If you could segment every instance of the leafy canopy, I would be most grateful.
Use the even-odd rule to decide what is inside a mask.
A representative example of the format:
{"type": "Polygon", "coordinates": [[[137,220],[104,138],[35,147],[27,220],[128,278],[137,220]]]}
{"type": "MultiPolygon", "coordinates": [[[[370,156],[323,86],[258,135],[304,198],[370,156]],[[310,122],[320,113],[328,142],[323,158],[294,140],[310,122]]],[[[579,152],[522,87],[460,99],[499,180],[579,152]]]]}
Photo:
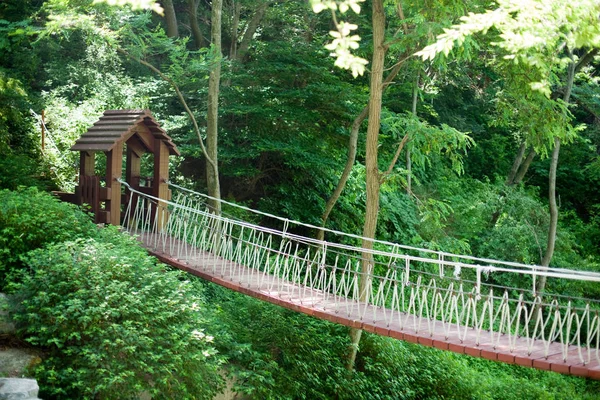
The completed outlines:
{"type": "Polygon", "coordinates": [[[571,60],[561,55],[564,47],[571,49],[600,48],[600,25],[597,20],[600,9],[600,2],[593,0],[572,1],[568,0],[497,0],[498,8],[481,13],[471,13],[461,18],[462,22],[439,35],[436,42],[428,46],[416,54],[427,60],[432,60],[441,53],[447,56],[454,47],[463,45],[467,38],[477,33],[492,34],[497,39],[491,43],[502,50],[505,59],[524,64],[537,70],[541,79],[530,83],[532,89],[540,91],[550,97],[551,74],[557,70],[564,70],[571,60]]]}

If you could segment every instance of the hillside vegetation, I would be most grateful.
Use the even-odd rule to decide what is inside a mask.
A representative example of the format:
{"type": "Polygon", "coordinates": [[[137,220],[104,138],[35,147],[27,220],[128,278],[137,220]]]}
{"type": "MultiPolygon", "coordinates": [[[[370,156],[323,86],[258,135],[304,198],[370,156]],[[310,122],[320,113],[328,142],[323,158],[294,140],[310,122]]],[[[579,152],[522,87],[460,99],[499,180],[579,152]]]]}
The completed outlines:
{"type": "MultiPolygon", "coordinates": [[[[362,6],[359,13],[336,10],[316,14],[306,1],[234,0],[228,1],[162,0],[163,16],[150,9],[131,9],[145,2],[132,0],[116,6],[90,0],[6,0],[0,3],[0,290],[12,295],[12,315],[22,338],[46,355],[32,373],[40,382],[42,398],[134,398],[144,391],[156,398],[210,398],[223,387],[225,374],[235,381],[235,390],[255,399],[597,399],[600,388],[597,382],[480,360],[371,335],[297,314],[225,290],[161,265],[114,227],[98,228],[84,210],[58,201],[49,190],[73,191],[77,181],[79,154],[68,149],[108,109],[150,109],[182,153],[170,160],[170,179],[184,186],[280,216],[347,232],[414,246],[530,264],[600,271],[600,109],[598,81],[598,20],[586,18],[596,2],[524,1],[510,10],[511,1],[388,1],[344,2],[362,6]],[[353,23],[361,39],[351,53],[369,61],[362,76],[335,67],[330,33],[342,19],[353,23]],[[495,10],[494,27],[477,18],[486,10],[495,10]],[[427,60],[413,55],[434,42],[439,44],[425,51],[427,60]],[[455,31],[465,35],[457,42],[445,40],[455,31]],[[443,31],[462,21],[462,28],[443,31]]],[[[549,288],[538,282],[539,292],[556,290],[584,298],[600,299],[600,287],[592,282],[549,288]]],[[[151,174],[150,159],[142,159],[142,173],[151,174]]],[[[321,231],[298,232],[319,238],[321,231]]],[[[96,171],[105,170],[100,159],[96,171]]]]}

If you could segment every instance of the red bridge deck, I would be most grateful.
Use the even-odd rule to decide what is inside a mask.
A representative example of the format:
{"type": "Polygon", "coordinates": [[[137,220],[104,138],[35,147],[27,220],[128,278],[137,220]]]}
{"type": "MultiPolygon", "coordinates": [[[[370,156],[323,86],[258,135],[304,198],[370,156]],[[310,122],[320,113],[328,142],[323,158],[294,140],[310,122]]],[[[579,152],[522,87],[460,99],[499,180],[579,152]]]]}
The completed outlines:
{"type": "Polygon", "coordinates": [[[179,260],[166,253],[150,250],[151,254],[167,264],[235,291],[299,312],[336,323],[365,330],[377,334],[441,349],[502,362],[596,379],[600,379],[600,364],[595,360],[585,365],[580,362],[579,353],[586,354],[588,349],[575,346],[569,346],[567,361],[563,361],[563,346],[559,343],[551,343],[546,358],[543,344],[540,340],[534,344],[531,354],[528,354],[528,338],[516,338],[516,348],[511,352],[507,341],[506,345],[493,347],[484,343],[492,343],[492,333],[484,331],[479,334],[480,345],[476,344],[477,332],[470,328],[464,341],[451,338],[456,336],[457,327],[452,327],[448,340],[440,321],[433,321],[415,316],[403,314],[401,319],[406,321],[403,330],[397,321],[388,325],[383,318],[385,312],[391,314],[392,310],[369,306],[359,312],[359,306],[356,301],[344,299],[307,287],[292,284],[277,277],[259,272],[223,259],[216,259],[209,253],[197,260],[179,260]],[[435,324],[432,336],[427,329],[428,324],[435,324]],[[268,290],[273,287],[283,288],[278,291],[268,290]],[[214,275],[215,266],[219,273],[214,275]]]}

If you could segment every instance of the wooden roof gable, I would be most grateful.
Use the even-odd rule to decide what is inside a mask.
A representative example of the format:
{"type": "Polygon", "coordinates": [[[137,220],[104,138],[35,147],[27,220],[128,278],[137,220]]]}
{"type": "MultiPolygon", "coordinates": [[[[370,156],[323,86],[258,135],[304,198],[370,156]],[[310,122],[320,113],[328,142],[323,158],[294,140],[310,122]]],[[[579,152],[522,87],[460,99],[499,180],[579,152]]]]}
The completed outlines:
{"type": "Polygon", "coordinates": [[[106,110],[101,118],[85,133],[81,136],[71,148],[74,151],[111,151],[117,144],[121,145],[138,131],[138,126],[142,125],[146,127],[155,139],[164,141],[169,150],[169,155],[179,155],[179,152],[172,140],[152,116],[149,110],[106,110]]]}

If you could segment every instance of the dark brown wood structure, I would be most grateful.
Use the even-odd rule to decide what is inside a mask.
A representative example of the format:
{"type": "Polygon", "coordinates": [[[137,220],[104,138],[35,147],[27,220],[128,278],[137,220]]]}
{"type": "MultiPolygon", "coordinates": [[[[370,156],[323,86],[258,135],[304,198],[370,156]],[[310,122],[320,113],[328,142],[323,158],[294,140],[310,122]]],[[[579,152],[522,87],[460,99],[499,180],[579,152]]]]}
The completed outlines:
{"type": "Polygon", "coordinates": [[[121,183],[117,180],[123,177],[123,155],[126,154],[125,173],[125,181],[134,188],[160,199],[169,200],[171,195],[167,185],[168,177],[168,155],[179,155],[179,151],[171,139],[152,116],[149,110],[107,110],[93,126],[77,140],[71,150],[80,152],[80,164],[79,183],[71,200],[78,204],[89,204],[94,214],[97,223],[108,223],[119,226],[121,219],[121,207],[132,199],[122,194],[121,183]],[[145,179],[145,185],[141,186],[141,158],[144,153],[152,153],[154,160],[153,176],[145,179]],[[106,153],[106,168],[104,177],[96,175],[95,161],[97,152],[106,153]]]}

